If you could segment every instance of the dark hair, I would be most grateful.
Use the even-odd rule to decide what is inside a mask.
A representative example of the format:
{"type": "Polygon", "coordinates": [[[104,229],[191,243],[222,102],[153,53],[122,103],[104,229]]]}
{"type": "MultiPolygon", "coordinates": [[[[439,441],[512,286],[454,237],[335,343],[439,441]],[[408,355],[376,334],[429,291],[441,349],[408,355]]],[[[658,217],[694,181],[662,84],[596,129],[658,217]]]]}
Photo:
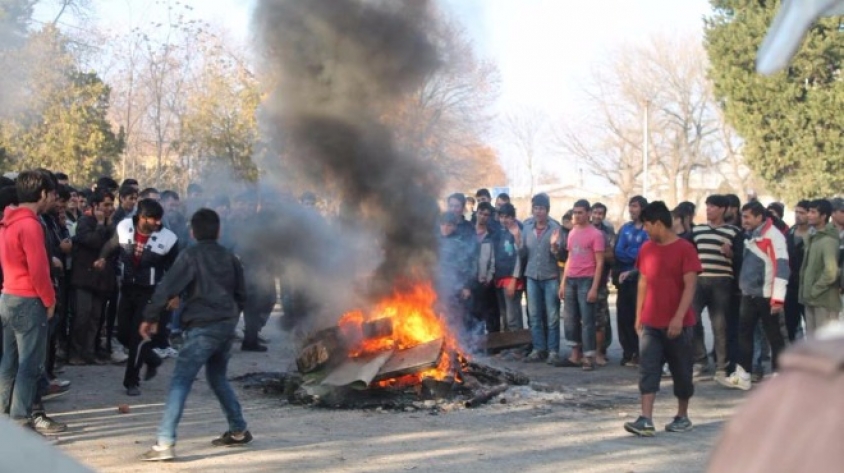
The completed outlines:
{"type": "Polygon", "coordinates": [[[491,203],[487,202],[481,202],[478,206],[477,210],[478,212],[483,211],[481,210],[487,211],[491,214],[495,213],[495,208],[491,203]]]}
{"type": "Polygon", "coordinates": [[[135,179],[133,178],[127,178],[125,179],[124,179],[120,186],[120,187],[131,186],[139,186],[139,182],[135,179]]]}
{"type": "Polygon", "coordinates": [[[481,188],[476,191],[475,197],[485,197],[491,199],[491,195],[489,190],[485,188],[481,188]]]}
{"type": "Polygon", "coordinates": [[[505,202],[507,203],[502,204],[498,211],[499,216],[504,216],[515,217],[516,213],[516,208],[509,202],[505,202]]]}
{"type": "Polygon", "coordinates": [[[672,228],[673,224],[673,219],[671,213],[663,201],[654,201],[643,208],[640,218],[641,222],[654,224],[658,222],[662,223],[668,229],[672,228]]]}
{"type": "Polygon", "coordinates": [[[766,209],[759,201],[754,200],[744,205],[741,209],[742,212],[749,211],[752,215],[757,217],[761,215],[765,216],[769,215],[766,209]]]}
{"type": "Polygon", "coordinates": [[[42,193],[54,191],[56,188],[54,181],[48,173],[40,170],[22,171],[17,177],[16,188],[18,202],[22,204],[27,203],[37,203],[42,197],[42,193]]]}
{"type": "Polygon", "coordinates": [[[705,202],[706,204],[721,208],[726,208],[730,206],[730,201],[726,196],[718,194],[712,194],[706,198],[705,202]]]}
{"type": "Polygon", "coordinates": [[[159,198],[160,197],[160,193],[157,188],[149,187],[144,189],[139,192],[139,197],[142,198],[146,198],[150,196],[148,195],[155,194],[159,194],[159,198]]]}
{"type": "Polygon", "coordinates": [[[648,202],[646,198],[640,195],[635,195],[629,199],[628,204],[629,205],[636,203],[640,204],[639,205],[642,209],[648,205],[648,202]]]}
{"type": "Polygon", "coordinates": [[[89,206],[93,207],[103,202],[106,198],[110,198],[114,202],[114,196],[112,193],[105,190],[98,190],[93,192],[87,197],[87,201],[89,206]]]}
{"type": "Polygon", "coordinates": [[[497,195],[496,199],[500,199],[506,203],[508,203],[512,200],[511,199],[508,193],[504,193],[502,192],[497,195]]]}
{"type": "Polygon", "coordinates": [[[804,199],[797,202],[797,203],[794,208],[799,207],[804,209],[808,209],[811,204],[811,201],[809,200],[804,199]]]}
{"type": "Polygon", "coordinates": [[[196,193],[202,194],[203,193],[203,189],[201,185],[197,183],[190,183],[187,188],[187,194],[196,193]]]}
{"type": "Polygon", "coordinates": [[[828,200],[824,199],[818,199],[810,202],[807,209],[817,209],[818,213],[825,216],[825,222],[828,222],[830,217],[832,213],[832,204],[828,200]]]}
{"type": "Polygon", "coordinates": [[[532,197],[531,202],[531,207],[543,207],[550,211],[550,199],[548,195],[544,193],[540,193],[532,197]]]}
{"type": "Polygon", "coordinates": [[[58,185],[56,191],[57,199],[60,200],[66,201],[70,199],[71,195],[70,190],[67,186],[62,185],[58,185]]]}
{"type": "Polygon", "coordinates": [[[60,172],[55,172],[57,173],[54,173],[56,180],[61,180],[68,181],[69,179],[68,175],[64,173],[60,172]]]}
{"type": "Polygon", "coordinates": [[[138,191],[133,186],[124,184],[119,188],[118,195],[121,200],[126,197],[133,195],[138,195],[138,191]]]}
{"type": "Polygon", "coordinates": [[[18,203],[17,190],[13,187],[4,187],[0,189],[0,212],[4,211],[9,205],[17,205],[18,203]]]}
{"type": "Polygon", "coordinates": [[[466,201],[466,197],[464,194],[460,193],[454,193],[452,194],[447,197],[446,202],[448,202],[453,199],[459,201],[461,205],[465,207],[466,201]]]}
{"type": "Polygon", "coordinates": [[[142,199],[138,202],[137,209],[137,215],[140,217],[147,217],[155,219],[162,219],[164,212],[163,208],[159,202],[152,199],[142,199]]]}
{"type": "Polygon", "coordinates": [[[696,212],[696,205],[689,201],[683,201],[678,204],[676,208],[681,214],[682,216],[687,217],[693,218],[696,212]]]}
{"type": "Polygon", "coordinates": [[[179,195],[176,191],[170,190],[164,190],[160,195],[160,200],[162,201],[166,201],[171,199],[176,200],[180,200],[179,195]]]}
{"type": "Polygon", "coordinates": [[[773,202],[767,205],[767,210],[777,215],[777,217],[782,218],[784,215],[785,207],[783,203],[779,202],[773,202]]]}
{"type": "Polygon", "coordinates": [[[582,208],[588,211],[591,209],[591,204],[587,201],[589,200],[581,199],[575,202],[572,208],[582,208]]]}
{"type": "Polygon", "coordinates": [[[572,220],[573,216],[573,212],[570,210],[569,210],[562,216],[562,219],[563,221],[570,220],[568,221],[572,220]]]}
{"type": "Polygon", "coordinates": [[[217,240],[220,229],[220,220],[219,216],[214,210],[206,208],[201,208],[195,212],[191,218],[190,223],[191,228],[194,238],[198,241],[217,240]]]}
{"type": "Polygon", "coordinates": [[[113,179],[109,177],[100,177],[97,181],[95,187],[98,190],[115,190],[119,188],[117,182],[113,179]]]}
{"type": "Polygon", "coordinates": [[[597,203],[593,204],[591,210],[593,211],[597,209],[602,209],[605,214],[608,212],[607,206],[600,202],[595,202],[597,203]]]}
{"type": "Polygon", "coordinates": [[[727,200],[728,205],[726,206],[730,207],[741,208],[742,206],[740,198],[735,194],[725,194],[724,196],[727,200]]]}

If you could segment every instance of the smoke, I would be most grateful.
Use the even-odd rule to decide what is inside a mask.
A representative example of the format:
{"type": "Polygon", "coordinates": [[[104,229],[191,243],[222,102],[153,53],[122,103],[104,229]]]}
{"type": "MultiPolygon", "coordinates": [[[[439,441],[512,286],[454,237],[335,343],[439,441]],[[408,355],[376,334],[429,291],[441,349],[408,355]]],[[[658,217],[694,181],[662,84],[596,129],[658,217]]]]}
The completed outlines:
{"type": "Polygon", "coordinates": [[[439,68],[438,53],[426,34],[433,22],[432,7],[427,0],[401,2],[386,0],[259,0],[254,16],[258,45],[266,61],[264,72],[274,85],[262,111],[262,127],[310,178],[339,189],[344,220],[330,225],[307,219],[308,228],[284,241],[294,261],[287,263],[300,267],[302,274],[311,274],[307,285],[319,289],[322,298],[339,288],[326,286],[332,278],[321,270],[343,274],[348,279],[339,285],[349,293],[365,293],[371,300],[419,280],[432,280],[437,254],[435,223],[440,180],[431,165],[398,149],[392,132],[382,119],[389,107],[398,104],[407,94],[419,89],[425,79],[439,68]],[[358,271],[363,258],[377,265],[365,291],[348,282],[358,271]]]}

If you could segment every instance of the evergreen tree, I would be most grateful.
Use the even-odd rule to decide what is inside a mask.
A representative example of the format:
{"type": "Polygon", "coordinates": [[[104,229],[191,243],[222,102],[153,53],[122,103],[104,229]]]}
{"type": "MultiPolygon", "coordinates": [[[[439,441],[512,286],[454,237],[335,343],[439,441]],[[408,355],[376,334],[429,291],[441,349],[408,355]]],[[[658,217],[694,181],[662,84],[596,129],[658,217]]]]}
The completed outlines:
{"type": "Polygon", "coordinates": [[[839,19],[823,19],[810,30],[801,48],[788,70],[766,78],[755,72],[755,57],[781,2],[771,0],[711,0],[713,12],[705,21],[705,43],[711,63],[710,76],[714,84],[715,93],[725,111],[726,118],[744,140],[743,152],[747,163],[774,190],[791,202],[803,198],[836,195],[844,186],[844,84],[840,79],[841,64],[844,57],[844,34],[840,33],[839,19]]]}

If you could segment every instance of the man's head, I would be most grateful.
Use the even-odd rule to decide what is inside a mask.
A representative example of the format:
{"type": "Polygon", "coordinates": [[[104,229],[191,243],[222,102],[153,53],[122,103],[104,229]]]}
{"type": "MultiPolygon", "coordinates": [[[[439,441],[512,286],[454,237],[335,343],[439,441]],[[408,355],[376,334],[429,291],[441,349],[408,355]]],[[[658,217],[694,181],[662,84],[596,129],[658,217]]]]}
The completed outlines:
{"type": "Polygon", "coordinates": [[[724,222],[725,216],[729,206],[729,202],[725,195],[714,194],[709,196],[708,196],[705,202],[706,206],[706,217],[708,222],[716,224],[720,224],[724,222]]]}
{"type": "Polygon", "coordinates": [[[467,204],[470,210],[474,211],[475,209],[476,204],[476,200],[474,197],[470,196],[469,195],[466,199],[467,204]]]}
{"type": "Polygon", "coordinates": [[[466,202],[466,198],[464,194],[460,193],[454,193],[447,197],[447,210],[459,216],[463,216],[465,210],[466,202]]]}
{"type": "Polygon", "coordinates": [[[219,238],[220,230],[220,217],[215,211],[207,208],[201,208],[195,212],[191,218],[190,225],[191,234],[196,241],[214,241],[219,238]]]}
{"type": "Polygon", "coordinates": [[[818,227],[828,224],[832,211],[832,205],[827,199],[818,199],[810,202],[808,206],[807,221],[808,225],[814,227],[818,227]]]}
{"type": "Polygon", "coordinates": [[[531,201],[532,209],[532,214],[537,223],[543,224],[547,221],[550,208],[550,199],[548,195],[544,193],[541,193],[534,196],[531,201]]]}
{"type": "Polygon", "coordinates": [[[658,243],[665,241],[667,234],[673,234],[672,229],[673,221],[671,213],[663,201],[654,201],[643,208],[641,212],[640,219],[646,232],[651,240],[658,243]]]}
{"type": "Polygon", "coordinates": [[[495,204],[496,208],[500,208],[503,204],[507,203],[511,203],[511,199],[508,193],[501,193],[496,197],[495,204]]]}
{"type": "Polygon", "coordinates": [[[796,205],[794,211],[794,215],[795,225],[799,226],[808,225],[808,210],[811,203],[809,200],[800,200],[796,205]]]}
{"type": "Polygon", "coordinates": [[[217,215],[219,219],[226,219],[229,215],[231,204],[230,199],[224,195],[220,195],[213,198],[210,203],[210,207],[217,215]]]}
{"type": "Polygon", "coordinates": [[[589,202],[585,199],[581,199],[576,201],[572,209],[573,224],[576,226],[581,227],[585,226],[589,224],[590,216],[590,212],[591,206],[589,202]]]}
{"type": "Polygon", "coordinates": [[[741,210],[741,220],[742,228],[748,231],[753,231],[760,227],[766,221],[766,209],[759,201],[751,201],[743,206],[741,210]]]}
{"type": "Polygon", "coordinates": [[[121,208],[127,213],[131,213],[135,208],[135,207],[138,202],[138,190],[134,187],[130,185],[123,185],[118,192],[120,204],[121,208]]]}
{"type": "Polygon", "coordinates": [[[591,210],[591,223],[597,227],[601,226],[606,218],[607,211],[607,207],[602,203],[598,202],[593,204],[591,210]]]}
{"type": "Polygon", "coordinates": [[[479,203],[476,215],[477,223],[480,226],[484,226],[488,224],[492,217],[495,212],[494,208],[489,201],[479,203]]]}
{"type": "Polygon", "coordinates": [[[455,213],[451,211],[447,211],[442,213],[439,218],[440,234],[445,237],[447,237],[451,235],[455,232],[456,228],[460,221],[455,213]]]}
{"type": "Polygon", "coordinates": [[[775,216],[781,220],[785,217],[784,216],[785,207],[783,203],[779,202],[773,202],[767,205],[767,209],[769,213],[775,216]]]}
{"type": "Polygon", "coordinates": [[[166,214],[171,214],[180,212],[180,198],[178,193],[172,190],[166,190],[160,194],[160,202],[165,211],[166,214]]]}
{"type": "Polygon", "coordinates": [[[723,197],[725,197],[727,201],[727,209],[724,218],[731,223],[738,223],[738,220],[740,220],[740,216],[741,202],[739,197],[735,194],[727,194],[723,197]]]}
{"type": "Polygon", "coordinates": [[[475,197],[478,203],[487,202],[491,202],[492,200],[491,195],[489,190],[485,188],[482,188],[477,190],[475,197]]]}
{"type": "Polygon", "coordinates": [[[95,191],[88,197],[88,204],[93,211],[101,211],[105,219],[107,219],[113,215],[115,209],[114,204],[114,196],[112,193],[105,191],[95,191]]]}
{"type": "Polygon", "coordinates": [[[149,187],[144,189],[139,192],[139,199],[143,199],[147,198],[155,200],[160,202],[160,193],[157,188],[149,187]]]}
{"type": "Polygon", "coordinates": [[[511,228],[515,224],[516,218],[516,209],[512,204],[508,202],[501,205],[497,210],[499,221],[505,228],[511,228]]]}
{"type": "Polygon", "coordinates": [[[54,214],[58,215],[61,214],[66,214],[68,203],[71,197],[70,190],[67,186],[62,185],[58,185],[56,192],[56,197],[54,206],[52,210],[54,214]]]}
{"type": "Polygon", "coordinates": [[[562,227],[570,231],[573,227],[573,214],[572,210],[568,210],[562,217],[561,222],[562,227]]]}
{"type": "Polygon", "coordinates": [[[94,190],[100,190],[114,193],[118,190],[119,186],[115,180],[109,177],[99,177],[94,187],[94,190]]]}
{"type": "Polygon", "coordinates": [[[139,231],[144,234],[150,234],[158,230],[161,226],[161,219],[163,218],[164,210],[160,203],[151,199],[143,199],[138,202],[137,225],[139,231]]]}
{"type": "Polygon", "coordinates": [[[37,204],[36,209],[37,213],[44,213],[51,207],[55,198],[56,185],[51,175],[41,170],[22,171],[18,176],[16,181],[17,199],[20,204],[37,204]]]}
{"type": "Polygon", "coordinates": [[[54,173],[57,183],[60,185],[64,186],[68,186],[69,184],[69,178],[67,174],[60,172],[54,173]]]}
{"type": "Polygon", "coordinates": [[[840,198],[835,198],[831,200],[832,209],[832,213],[831,218],[835,225],[839,227],[844,227],[844,199],[840,198]]]}
{"type": "Polygon", "coordinates": [[[130,178],[126,178],[128,179],[124,179],[120,186],[121,188],[124,187],[132,187],[135,189],[136,193],[139,191],[139,183],[136,179],[130,178]]]}
{"type": "Polygon", "coordinates": [[[636,222],[640,220],[641,213],[644,208],[648,205],[648,201],[644,197],[640,195],[636,195],[629,199],[628,204],[628,210],[631,221],[636,222]]]}
{"type": "Polygon", "coordinates": [[[204,191],[201,185],[197,183],[190,183],[187,188],[187,197],[190,199],[200,199],[203,195],[204,191]]]}

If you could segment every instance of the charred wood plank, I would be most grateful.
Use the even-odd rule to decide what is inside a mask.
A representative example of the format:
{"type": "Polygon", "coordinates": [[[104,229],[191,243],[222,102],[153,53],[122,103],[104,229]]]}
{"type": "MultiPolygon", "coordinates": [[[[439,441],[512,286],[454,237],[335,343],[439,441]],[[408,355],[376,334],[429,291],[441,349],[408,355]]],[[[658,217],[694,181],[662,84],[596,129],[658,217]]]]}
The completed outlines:
{"type": "Polygon", "coordinates": [[[530,384],[529,378],[523,374],[514,371],[497,369],[489,366],[480,364],[474,362],[470,362],[464,367],[463,372],[480,380],[485,380],[489,383],[506,383],[519,386],[530,384]]]}
{"type": "Polygon", "coordinates": [[[506,384],[501,384],[479,392],[473,397],[465,401],[465,407],[470,408],[477,407],[486,403],[496,396],[506,391],[510,387],[506,384]]]}
{"type": "Polygon", "coordinates": [[[485,350],[497,350],[518,347],[532,343],[531,331],[527,329],[522,330],[503,332],[493,332],[479,338],[479,348],[485,350]]]}
{"type": "Polygon", "coordinates": [[[320,369],[338,360],[345,358],[347,349],[341,335],[339,328],[329,328],[312,334],[297,357],[296,362],[300,373],[309,373],[320,369]]]}
{"type": "Polygon", "coordinates": [[[381,369],[374,380],[378,381],[416,373],[431,368],[436,367],[441,357],[444,343],[442,338],[406,350],[396,351],[393,355],[381,369]]]}

